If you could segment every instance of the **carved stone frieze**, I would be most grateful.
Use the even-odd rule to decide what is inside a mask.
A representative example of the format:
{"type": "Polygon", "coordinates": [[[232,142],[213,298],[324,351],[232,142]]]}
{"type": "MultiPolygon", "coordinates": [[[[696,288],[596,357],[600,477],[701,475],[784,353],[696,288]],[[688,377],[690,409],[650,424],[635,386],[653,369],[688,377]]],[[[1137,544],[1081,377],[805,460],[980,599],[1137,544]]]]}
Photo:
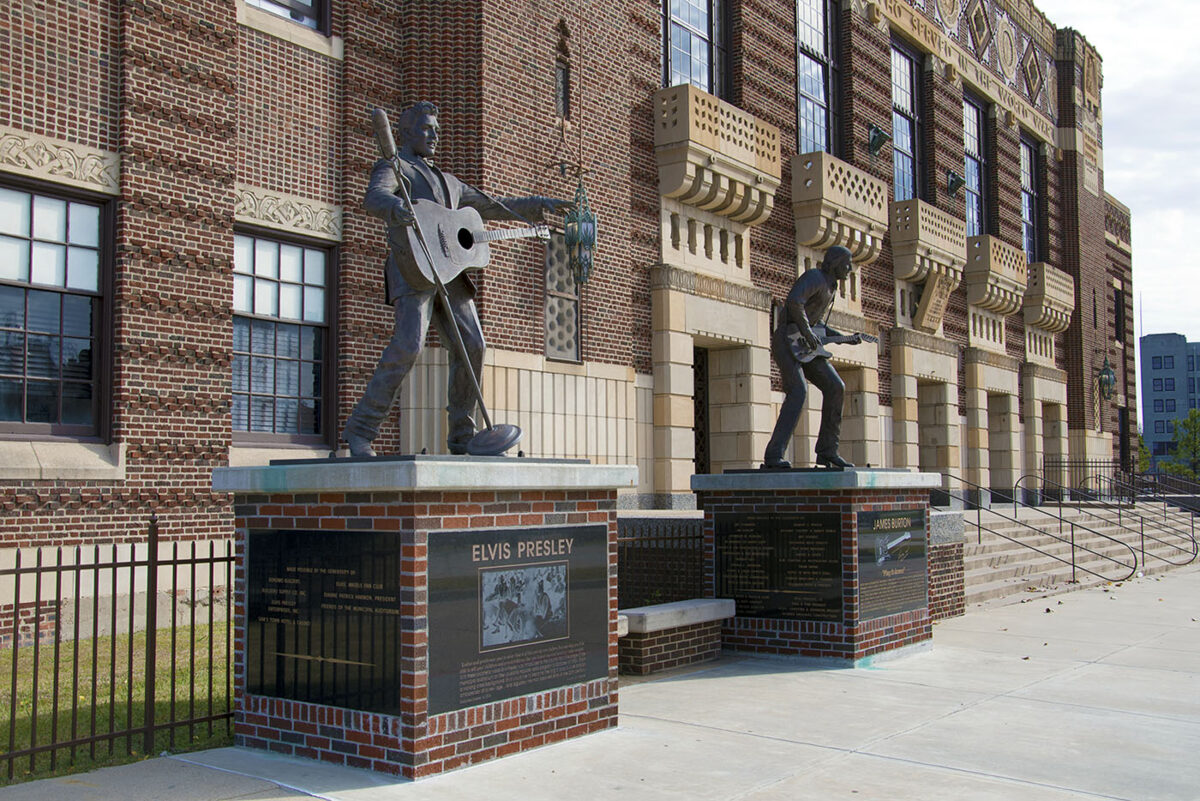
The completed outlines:
{"type": "Polygon", "coordinates": [[[994,29],[989,8],[985,0],[971,0],[966,10],[968,26],[971,32],[974,49],[976,57],[982,59],[984,54],[994,35],[994,29]]]}
{"type": "Polygon", "coordinates": [[[0,126],[0,170],[6,171],[38,179],[113,195],[119,194],[120,160],[118,154],[59,139],[54,139],[7,126],[0,126]]]}
{"type": "Polygon", "coordinates": [[[944,25],[948,30],[953,31],[957,30],[962,12],[962,5],[961,0],[937,0],[936,5],[938,11],[944,25]]]}
{"type": "Polygon", "coordinates": [[[1015,28],[1007,16],[1001,15],[997,21],[995,27],[995,39],[999,64],[1004,77],[1010,81],[1014,77],[1019,54],[1019,42],[1015,28]]]}
{"type": "Polygon", "coordinates": [[[730,283],[715,277],[697,273],[664,264],[652,267],[650,273],[650,289],[669,289],[700,297],[723,301],[759,311],[770,311],[772,300],[770,292],[756,287],[730,283]]]}
{"type": "Polygon", "coordinates": [[[246,223],[337,242],[342,239],[342,214],[341,207],[319,201],[267,190],[238,183],[236,187],[235,218],[238,222],[246,223]]]}

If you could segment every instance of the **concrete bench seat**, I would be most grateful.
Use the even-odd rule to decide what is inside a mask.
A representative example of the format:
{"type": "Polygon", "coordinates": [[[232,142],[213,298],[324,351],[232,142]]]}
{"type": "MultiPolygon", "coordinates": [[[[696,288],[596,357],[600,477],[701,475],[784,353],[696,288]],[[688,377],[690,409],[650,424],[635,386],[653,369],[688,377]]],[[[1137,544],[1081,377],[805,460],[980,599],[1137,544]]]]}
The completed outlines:
{"type": "Polygon", "coordinates": [[[627,631],[619,641],[619,666],[622,673],[644,675],[670,668],[715,659],[721,650],[721,627],[724,620],[736,616],[736,605],[732,599],[693,599],[619,610],[617,630],[621,630],[621,617],[627,620],[627,631]]]}

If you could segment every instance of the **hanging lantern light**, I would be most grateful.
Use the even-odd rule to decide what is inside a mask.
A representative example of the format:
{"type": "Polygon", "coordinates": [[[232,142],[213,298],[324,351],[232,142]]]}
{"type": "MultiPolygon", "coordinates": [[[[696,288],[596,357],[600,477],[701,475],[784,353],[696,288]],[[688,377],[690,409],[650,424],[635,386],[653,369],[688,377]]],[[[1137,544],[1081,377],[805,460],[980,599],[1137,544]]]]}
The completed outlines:
{"type": "Polygon", "coordinates": [[[1102,368],[1099,373],[1098,378],[1098,383],[1101,396],[1106,400],[1110,400],[1113,396],[1117,381],[1115,373],[1106,355],[1102,368]]]}
{"type": "Polygon", "coordinates": [[[566,214],[564,222],[564,237],[570,265],[577,283],[582,285],[588,281],[593,267],[593,258],[597,240],[598,225],[596,216],[590,209],[585,188],[580,175],[575,195],[573,208],[566,214]]]}

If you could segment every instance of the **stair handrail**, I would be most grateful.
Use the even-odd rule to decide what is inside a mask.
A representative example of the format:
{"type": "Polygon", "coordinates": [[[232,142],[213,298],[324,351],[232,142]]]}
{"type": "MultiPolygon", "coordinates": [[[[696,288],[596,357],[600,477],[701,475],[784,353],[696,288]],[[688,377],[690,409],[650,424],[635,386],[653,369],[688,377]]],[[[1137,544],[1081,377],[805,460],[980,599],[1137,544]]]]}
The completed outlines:
{"type": "MultiPolygon", "coordinates": [[[[1172,566],[1184,566],[1195,560],[1200,552],[1196,538],[1194,513],[1173,511],[1164,499],[1162,515],[1164,520],[1179,522],[1187,531],[1164,526],[1156,520],[1143,516],[1134,509],[1124,510],[1121,505],[1105,501],[1101,489],[1091,490],[1090,485],[1093,479],[1102,487],[1108,482],[1110,497],[1123,497],[1127,492],[1131,499],[1136,498],[1134,485],[1114,477],[1097,475],[1086,477],[1075,491],[1100,508],[1117,508],[1118,525],[1141,536],[1142,564],[1146,564],[1145,539],[1148,538],[1166,547],[1175,549],[1189,556],[1184,562],[1176,562],[1151,552],[1150,556],[1172,566]],[[1145,532],[1145,526],[1147,522],[1163,534],[1175,536],[1187,542],[1189,547],[1182,547],[1145,532]],[[1124,525],[1122,517],[1134,517],[1139,524],[1139,528],[1136,532],[1124,525]]],[[[1078,506],[1079,511],[1091,514],[1090,510],[1078,506]]],[[[1056,483],[1046,478],[1045,483],[1056,483]]]]}
{"type": "MultiPolygon", "coordinates": [[[[1047,536],[1071,547],[1069,560],[992,528],[984,526],[982,520],[982,504],[974,503],[977,514],[976,526],[978,535],[978,542],[982,542],[982,531],[986,530],[992,534],[1070,566],[1072,571],[1071,583],[1077,583],[1076,571],[1082,571],[1105,581],[1118,582],[1127,580],[1136,574],[1138,567],[1137,552],[1127,543],[1092,529],[1073,520],[1064,520],[1061,515],[1057,518],[1039,507],[1026,504],[1021,505],[1059,521],[1059,535],[1040,529],[1017,517],[1015,509],[1012,517],[993,508],[990,513],[1030,530],[1041,536],[1047,536]],[[1132,559],[1132,564],[1128,564],[1110,555],[1076,543],[1076,529],[1082,530],[1109,541],[1128,550],[1132,559]],[[1124,569],[1128,569],[1128,573],[1118,578],[1107,576],[1078,563],[1076,556],[1076,550],[1081,550],[1124,569]],[[1064,522],[1070,526],[1070,538],[1061,535],[1064,522]]],[[[949,473],[941,473],[947,484],[951,480],[980,491],[991,491],[987,488],[949,473]]],[[[952,490],[945,488],[943,492],[953,498],[952,490]]],[[[960,499],[965,505],[969,503],[964,494],[960,499]]]]}

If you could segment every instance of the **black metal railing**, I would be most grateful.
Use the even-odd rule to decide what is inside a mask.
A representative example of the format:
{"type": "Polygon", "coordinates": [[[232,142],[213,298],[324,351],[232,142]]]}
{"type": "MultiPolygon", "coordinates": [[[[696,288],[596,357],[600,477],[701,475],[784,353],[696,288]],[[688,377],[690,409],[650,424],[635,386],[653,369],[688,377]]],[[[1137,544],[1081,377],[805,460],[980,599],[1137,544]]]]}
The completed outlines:
{"type": "Polygon", "coordinates": [[[1138,495],[1136,485],[1114,477],[1093,476],[1072,492],[1073,501],[1066,505],[1076,507],[1079,513],[1114,522],[1112,518],[1096,513],[1097,508],[1115,516],[1115,523],[1131,535],[1139,536],[1143,566],[1148,556],[1173,566],[1184,566],[1195,560],[1198,554],[1194,513],[1177,510],[1171,506],[1166,496],[1156,495],[1138,495]],[[1136,501],[1144,505],[1161,503],[1161,508],[1155,512],[1162,520],[1145,516],[1132,506],[1136,501]],[[1146,539],[1158,544],[1177,558],[1169,559],[1153,551],[1146,552],[1146,539]]]}
{"type": "Polygon", "coordinates": [[[1118,476],[1122,471],[1119,459],[1076,459],[1048,456],[1043,458],[1041,475],[1054,483],[1067,487],[1078,487],[1091,476],[1102,476],[1111,477],[1118,476]]]}
{"type": "Polygon", "coordinates": [[[7,724],[0,727],[0,740],[8,745],[0,760],[9,781],[60,771],[63,762],[78,769],[119,761],[124,756],[228,742],[232,725],[232,589],[234,555],[232,541],[160,543],[158,519],[150,518],[146,542],[67,547],[16,549],[11,567],[0,568],[0,660],[12,680],[6,700],[7,724]]]}
{"type": "Polygon", "coordinates": [[[950,482],[956,482],[974,492],[960,491],[958,497],[967,509],[974,509],[976,516],[977,542],[982,543],[983,531],[1039,553],[1048,558],[1070,566],[1072,583],[1076,582],[1079,570],[1106,581],[1123,581],[1136,574],[1138,566],[1137,552],[1127,543],[1072,520],[1067,520],[1039,507],[1019,500],[1020,492],[1013,492],[1014,514],[1010,516],[994,507],[986,512],[1020,527],[1021,532],[1032,532],[1026,535],[1045,537],[1069,546],[1069,558],[1040,547],[1018,536],[1012,536],[999,529],[986,525],[983,520],[984,509],[981,504],[971,504],[968,495],[979,495],[988,488],[953,475],[944,473],[945,492],[952,498],[956,498],[950,482]],[[1080,533],[1105,540],[1129,552],[1128,562],[1079,542],[1080,533]],[[1037,527],[1017,517],[1018,507],[1033,510],[1033,514],[1045,516],[1058,522],[1058,534],[1037,527]],[[1119,571],[1114,575],[1107,575],[1080,562],[1080,553],[1087,554],[1107,565],[1108,569],[1119,571]]]}
{"type": "Polygon", "coordinates": [[[618,517],[618,607],[624,609],[647,605],[700,598],[704,596],[703,556],[703,520],[696,518],[672,517],[618,517]]]}

